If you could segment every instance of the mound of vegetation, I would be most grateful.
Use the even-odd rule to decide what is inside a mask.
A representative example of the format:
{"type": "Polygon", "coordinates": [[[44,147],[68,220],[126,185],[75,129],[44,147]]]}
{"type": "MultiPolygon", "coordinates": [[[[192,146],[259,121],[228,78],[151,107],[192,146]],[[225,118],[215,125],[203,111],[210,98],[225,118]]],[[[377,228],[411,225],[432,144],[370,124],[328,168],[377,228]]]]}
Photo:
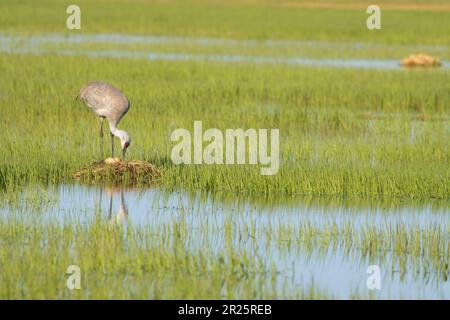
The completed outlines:
{"type": "Polygon", "coordinates": [[[108,158],[101,162],[93,162],[77,171],[74,175],[75,179],[85,182],[101,182],[122,183],[131,184],[135,183],[142,184],[152,184],[160,180],[162,176],[162,169],[155,166],[148,162],[139,160],[123,161],[118,158],[108,158]]]}
{"type": "Polygon", "coordinates": [[[405,58],[401,61],[401,65],[407,67],[413,67],[417,66],[422,67],[433,67],[440,66],[441,64],[440,59],[426,54],[420,53],[418,54],[412,54],[405,58]]]}

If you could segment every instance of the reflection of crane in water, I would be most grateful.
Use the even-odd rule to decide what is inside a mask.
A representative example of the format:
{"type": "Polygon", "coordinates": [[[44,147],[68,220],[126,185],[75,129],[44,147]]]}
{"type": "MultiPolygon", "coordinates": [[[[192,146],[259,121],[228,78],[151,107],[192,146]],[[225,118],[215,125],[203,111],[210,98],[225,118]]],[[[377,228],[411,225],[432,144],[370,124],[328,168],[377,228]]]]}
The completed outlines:
{"type": "Polygon", "coordinates": [[[125,222],[128,216],[128,207],[127,207],[124,195],[124,189],[119,187],[117,188],[111,187],[102,188],[100,190],[100,206],[102,202],[102,196],[104,188],[109,196],[108,221],[112,224],[120,224],[125,222]],[[113,199],[115,194],[120,193],[120,202],[119,209],[116,215],[113,217],[113,199]]]}

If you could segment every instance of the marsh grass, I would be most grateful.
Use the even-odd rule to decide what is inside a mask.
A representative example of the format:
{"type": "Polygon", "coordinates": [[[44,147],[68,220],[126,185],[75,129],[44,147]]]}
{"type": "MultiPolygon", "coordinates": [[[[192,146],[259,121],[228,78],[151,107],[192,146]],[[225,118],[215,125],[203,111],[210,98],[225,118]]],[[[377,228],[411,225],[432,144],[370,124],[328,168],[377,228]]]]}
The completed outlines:
{"type": "MultiPolygon", "coordinates": [[[[61,221],[41,218],[23,208],[3,216],[0,226],[0,266],[3,271],[0,275],[2,285],[1,298],[36,298],[89,299],[119,298],[154,299],[237,299],[260,298],[314,299],[331,297],[323,288],[296,282],[295,272],[303,272],[295,266],[296,257],[318,257],[324,259],[340,251],[364,271],[368,261],[379,261],[387,274],[399,272],[406,281],[428,281],[435,284],[446,282],[449,275],[448,264],[450,252],[448,225],[431,225],[421,228],[397,224],[353,226],[350,221],[340,225],[330,217],[329,221],[318,225],[308,222],[291,224],[281,217],[273,217],[270,222],[262,223],[251,212],[243,213],[225,210],[225,218],[218,218],[216,210],[199,224],[192,223],[193,216],[206,214],[207,209],[197,212],[192,208],[161,208],[152,212],[153,219],[142,226],[134,223],[118,224],[104,218],[104,213],[98,208],[93,212],[75,212],[61,221]],[[82,271],[82,290],[67,291],[67,266],[77,264],[82,271]]],[[[343,292],[333,298],[371,298],[366,291],[343,292]]]]}
{"type": "MultiPolygon", "coordinates": [[[[354,9],[334,9],[296,7],[295,2],[312,2],[307,0],[295,1],[263,1],[242,3],[235,1],[189,1],[173,0],[161,2],[156,0],[142,1],[116,0],[113,5],[106,7],[101,3],[84,0],[79,0],[77,4],[90,14],[83,16],[82,33],[115,33],[169,35],[247,39],[271,39],[334,40],[394,44],[424,44],[437,45],[448,44],[449,12],[445,10],[392,10],[388,7],[383,9],[383,25],[388,32],[367,32],[366,23],[367,16],[364,8],[354,9]]],[[[0,11],[9,13],[0,22],[0,29],[9,32],[41,33],[48,32],[72,32],[65,29],[66,16],[61,8],[67,6],[56,0],[46,0],[37,5],[30,1],[26,1],[13,5],[7,1],[0,1],[0,11]]],[[[445,3],[445,0],[434,0],[433,2],[445,3]]],[[[361,3],[355,0],[350,0],[349,3],[361,3]]],[[[317,2],[331,3],[327,0],[321,0],[317,2]]],[[[419,0],[410,0],[415,3],[419,0]]]]}
{"type": "Polygon", "coordinates": [[[277,273],[246,252],[227,245],[227,250],[217,255],[212,253],[213,243],[206,240],[200,250],[186,250],[186,242],[191,236],[186,233],[186,226],[182,221],[160,227],[158,231],[139,228],[126,228],[108,224],[97,219],[93,224],[83,225],[72,221],[64,225],[15,223],[2,226],[0,231],[3,241],[0,251],[0,259],[3,272],[0,276],[2,298],[51,298],[74,299],[86,298],[95,299],[114,298],[159,299],[188,298],[203,299],[240,298],[257,297],[261,298],[296,297],[320,298],[319,293],[303,292],[299,291],[291,296],[278,287],[269,279],[277,273]],[[67,290],[65,269],[74,263],[83,270],[82,284],[83,290],[67,290]],[[22,243],[19,249],[15,249],[18,243],[22,243]]]}
{"type": "MultiPolygon", "coordinates": [[[[84,212],[72,212],[73,218],[62,222],[41,220],[41,213],[56,201],[43,190],[47,186],[73,180],[73,173],[98,158],[98,124],[93,113],[74,99],[80,87],[90,80],[105,80],[121,88],[132,100],[132,107],[118,127],[129,131],[133,139],[128,155],[164,169],[163,188],[174,190],[225,192],[224,202],[233,197],[248,197],[258,205],[276,197],[279,201],[300,194],[320,202],[328,198],[357,210],[375,204],[393,208],[404,200],[448,209],[449,190],[449,123],[450,87],[448,70],[353,70],[219,62],[171,62],[74,56],[3,54],[0,55],[0,129],[0,207],[8,211],[0,225],[0,298],[144,298],[209,299],[330,298],[316,286],[292,286],[295,267],[278,270],[275,252],[284,258],[316,252],[325,256],[340,249],[364,264],[373,257],[389,264],[391,270],[414,275],[426,282],[431,273],[439,284],[448,281],[449,241],[448,224],[411,228],[402,225],[368,226],[357,229],[350,224],[338,226],[333,219],[319,226],[306,223],[294,226],[282,221],[275,225],[244,222],[237,209],[224,221],[214,221],[205,213],[201,224],[191,227],[188,218],[194,214],[175,207],[176,217],[164,224],[159,216],[152,217],[149,228],[114,224],[102,220],[99,210],[92,222],[79,221],[84,212]],[[170,159],[170,133],[179,127],[191,130],[194,120],[202,120],[205,128],[280,128],[281,168],[276,176],[261,176],[258,166],[175,166],[170,159]],[[67,291],[65,271],[70,264],[80,265],[82,272],[82,291],[67,291]]],[[[83,9],[83,33],[118,33],[239,39],[308,41],[314,39],[321,43],[340,42],[340,48],[330,52],[310,46],[301,54],[324,57],[353,57],[386,58],[401,57],[417,46],[430,45],[433,53],[448,58],[448,12],[383,10],[383,33],[370,33],[365,28],[365,13],[354,10],[296,9],[269,2],[239,6],[219,1],[209,3],[118,1],[108,6],[86,1],[78,2],[83,9]],[[374,44],[357,52],[341,43],[374,44]]],[[[0,1],[2,32],[26,34],[64,32],[66,15],[60,1],[47,0],[39,3],[0,1]]],[[[143,50],[281,55],[297,55],[297,49],[175,46],[144,46],[136,43],[128,49],[143,50]]],[[[114,184],[118,175],[109,171],[101,176],[88,168],[86,179],[114,184]]],[[[111,48],[107,45],[84,44],[78,50],[111,48]]],[[[355,292],[350,297],[365,298],[365,293],[355,292]]],[[[133,178],[125,175],[120,183],[132,182],[133,178]]]]}
{"type": "Polygon", "coordinates": [[[433,198],[448,199],[448,125],[446,107],[450,102],[446,71],[414,70],[403,72],[348,70],[331,70],[319,68],[299,68],[211,63],[154,62],[134,60],[94,59],[76,57],[0,55],[0,60],[5,76],[0,79],[3,137],[0,142],[3,152],[0,156],[0,189],[3,193],[33,182],[51,184],[71,179],[74,172],[98,157],[98,124],[93,113],[83,105],[73,101],[73,94],[89,79],[103,79],[120,86],[132,101],[132,107],[119,126],[129,131],[134,139],[128,153],[131,158],[144,160],[164,168],[164,186],[173,189],[183,188],[193,190],[250,192],[262,194],[295,194],[321,196],[433,198]],[[170,159],[171,148],[170,133],[177,128],[192,130],[194,120],[202,120],[205,128],[280,128],[280,170],[276,176],[260,176],[259,166],[217,166],[173,165],[170,159]],[[382,114],[384,119],[373,119],[365,117],[368,112],[382,114]],[[427,121],[428,117],[444,121],[427,121]],[[418,115],[425,121],[415,120],[418,115]]]}

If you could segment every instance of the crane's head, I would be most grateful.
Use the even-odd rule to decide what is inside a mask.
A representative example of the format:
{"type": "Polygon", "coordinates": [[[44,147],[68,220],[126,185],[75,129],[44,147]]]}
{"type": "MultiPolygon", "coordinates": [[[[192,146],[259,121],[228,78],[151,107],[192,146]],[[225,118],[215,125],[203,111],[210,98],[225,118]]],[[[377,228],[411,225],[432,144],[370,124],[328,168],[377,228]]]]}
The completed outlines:
{"type": "Polygon", "coordinates": [[[121,143],[123,155],[123,160],[125,160],[125,154],[131,142],[131,140],[127,132],[123,131],[122,132],[120,136],[121,143]]]}

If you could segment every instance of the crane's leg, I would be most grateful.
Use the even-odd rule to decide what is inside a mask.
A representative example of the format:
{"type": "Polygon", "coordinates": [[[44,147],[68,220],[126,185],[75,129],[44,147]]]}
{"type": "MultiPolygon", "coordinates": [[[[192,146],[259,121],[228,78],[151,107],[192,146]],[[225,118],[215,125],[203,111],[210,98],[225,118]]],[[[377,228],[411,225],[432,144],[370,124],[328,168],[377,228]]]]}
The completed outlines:
{"type": "Polygon", "coordinates": [[[100,133],[99,131],[100,139],[100,159],[103,163],[103,124],[104,118],[102,117],[100,117],[100,133]]]}
{"type": "Polygon", "coordinates": [[[114,158],[114,136],[110,131],[111,142],[112,158],[114,158]]]}
{"type": "Polygon", "coordinates": [[[108,216],[108,220],[111,221],[112,219],[112,204],[113,196],[111,192],[110,197],[109,207],[108,216]]]}

